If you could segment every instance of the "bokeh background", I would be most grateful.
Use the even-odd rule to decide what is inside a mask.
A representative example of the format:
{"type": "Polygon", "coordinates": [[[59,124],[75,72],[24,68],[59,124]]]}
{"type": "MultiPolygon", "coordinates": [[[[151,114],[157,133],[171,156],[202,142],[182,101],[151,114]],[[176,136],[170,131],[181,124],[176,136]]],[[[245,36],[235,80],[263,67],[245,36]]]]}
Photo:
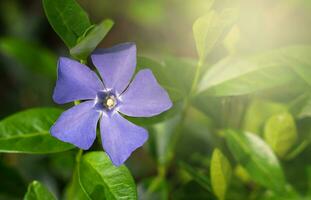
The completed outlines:
{"type": "MultiPolygon", "coordinates": [[[[56,61],[58,56],[70,56],[64,44],[51,27],[45,17],[41,1],[37,0],[0,0],[0,118],[23,109],[40,106],[58,106],[53,103],[51,98],[56,76],[56,61]],[[48,57],[43,57],[28,49],[24,49],[22,44],[18,49],[18,57],[12,50],[10,44],[16,42],[30,44],[41,49],[48,57]],[[41,59],[48,59],[50,63],[50,68],[55,67],[55,73],[45,70],[45,66],[40,66],[41,59]]],[[[100,47],[108,47],[121,42],[132,41],[137,44],[139,55],[143,55],[159,61],[165,56],[169,55],[197,59],[196,49],[192,31],[192,24],[199,17],[205,14],[209,4],[204,0],[115,0],[111,1],[95,0],[78,0],[79,4],[87,11],[93,23],[97,23],[106,18],[111,18],[115,23],[114,27],[100,45],[100,47]]],[[[311,44],[311,1],[307,0],[216,0],[214,6],[215,10],[227,7],[238,7],[240,15],[237,25],[240,29],[240,39],[237,45],[237,53],[246,55],[266,50],[297,44],[311,44]]],[[[48,156],[36,156],[13,154],[0,154],[0,199],[17,199],[24,194],[28,182],[33,179],[39,179],[48,184],[50,189],[57,194],[61,193],[71,175],[74,163],[74,151],[48,156]]],[[[135,178],[138,182],[142,179],[156,174],[156,165],[141,149],[129,161],[130,168],[135,178]]],[[[218,45],[208,59],[210,65],[226,54],[223,45],[218,45]]],[[[300,161],[292,162],[291,167],[306,165],[310,165],[310,154],[305,153],[300,156],[300,161]]],[[[302,173],[300,181],[295,181],[295,187],[304,193],[308,186],[306,178],[302,173]]],[[[194,159],[202,159],[192,150],[191,144],[187,144],[180,149],[196,155],[194,159]]],[[[295,179],[295,171],[291,170],[292,176],[295,179]]],[[[309,146],[305,151],[311,151],[309,146]]]]}
{"type": "MultiPolygon", "coordinates": [[[[199,17],[205,14],[208,3],[204,0],[183,1],[177,0],[119,0],[113,1],[89,0],[80,0],[79,2],[90,16],[91,20],[95,23],[105,18],[111,18],[116,22],[112,30],[101,44],[102,47],[108,47],[114,44],[126,41],[133,41],[137,43],[139,54],[161,59],[161,55],[170,55],[196,58],[195,44],[192,33],[192,23],[199,17]]],[[[232,1],[220,0],[215,3],[214,7],[238,6],[240,10],[240,18],[238,23],[240,30],[241,39],[238,45],[238,50],[244,54],[295,44],[311,43],[310,31],[311,17],[311,2],[307,0],[246,0],[232,1]]],[[[51,105],[51,93],[53,85],[52,81],[30,69],[21,62],[10,57],[6,45],[1,43],[1,106],[0,116],[3,117],[20,109],[42,105],[51,105]]],[[[69,56],[64,44],[53,30],[45,17],[41,1],[35,0],[3,0],[0,2],[1,16],[0,20],[1,26],[0,33],[2,38],[12,37],[41,46],[57,56],[69,56]]],[[[219,57],[224,51],[220,47],[211,57],[219,57]]],[[[36,56],[27,59],[29,65],[36,65],[36,56]]],[[[45,66],[33,66],[31,69],[41,68],[45,66]]]]}

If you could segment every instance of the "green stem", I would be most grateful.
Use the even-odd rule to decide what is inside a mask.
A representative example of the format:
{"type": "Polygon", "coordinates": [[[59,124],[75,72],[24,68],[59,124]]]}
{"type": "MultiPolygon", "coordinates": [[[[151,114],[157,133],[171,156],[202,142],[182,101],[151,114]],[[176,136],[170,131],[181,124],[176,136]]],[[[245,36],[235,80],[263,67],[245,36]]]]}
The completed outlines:
{"type": "Polygon", "coordinates": [[[190,92],[190,95],[188,96],[192,97],[196,91],[196,90],[198,83],[200,75],[201,70],[203,63],[202,61],[199,61],[197,65],[196,70],[192,84],[190,92]]]}

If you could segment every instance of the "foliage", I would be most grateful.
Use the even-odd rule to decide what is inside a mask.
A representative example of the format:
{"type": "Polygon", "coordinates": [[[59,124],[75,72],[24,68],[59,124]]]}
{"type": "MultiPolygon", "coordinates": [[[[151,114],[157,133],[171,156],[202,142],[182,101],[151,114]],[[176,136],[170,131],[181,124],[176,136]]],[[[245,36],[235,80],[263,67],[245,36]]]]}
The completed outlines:
{"type": "MultiPolygon", "coordinates": [[[[311,199],[311,165],[310,161],[311,125],[311,47],[309,38],[279,45],[267,44],[265,28],[256,32],[257,41],[246,34],[259,24],[248,20],[249,31],[244,23],[243,3],[223,1],[200,0],[182,4],[176,0],[164,1],[129,1],[122,6],[107,2],[94,1],[96,6],[84,6],[83,1],[67,0],[42,0],[42,10],[48,22],[64,44],[58,46],[44,41],[42,45],[34,32],[34,38],[27,36],[25,24],[20,29],[26,32],[23,36],[14,33],[15,29],[7,28],[10,34],[0,37],[0,51],[5,67],[0,69],[5,79],[12,79],[11,84],[0,87],[7,95],[0,95],[5,100],[1,108],[10,110],[0,116],[5,116],[0,122],[0,199],[70,199],[214,199],[224,200],[249,199],[255,200],[282,199],[311,199]],[[49,130],[63,110],[43,99],[51,99],[51,86],[56,77],[56,58],[64,54],[91,66],[89,56],[103,41],[105,46],[118,41],[113,38],[123,34],[127,36],[122,39],[135,40],[133,35],[137,34],[138,48],[137,71],[144,68],[151,69],[160,85],[167,90],[174,104],[172,109],[155,117],[147,118],[125,117],[129,120],[148,129],[149,139],[144,148],[137,150],[126,164],[119,167],[114,166],[97,140],[90,150],[84,152],[51,136],[49,130]],[[192,22],[192,49],[187,47],[187,43],[178,42],[174,45],[164,43],[167,34],[172,34],[170,43],[191,29],[192,22]],[[35,89],[41,87],[45,93],[39,94],[39,100],[31,102],[35,89]],[[180,16],[175,13],[181,13],[187,17],[172,21],[171,16],[180,16]],[[197,57],[173,56],[170,52],[179,52],[175,55],[194,55],[196,49],[197,57]],[[177,22],[183,21],[181,32],[176,33],[177,22]],[[102,11],[106,6],[105,15],[97,16],[96,9],[102,11]],[[248,43],[258,45],[252,49],[247,47],[248,43]],[[122,20],[129,24],[122,30],[122,20]],[[11,99],[20,99],[20,105],[11,99]],[[108,16],[115,20],[101,19],[108,16]],[[91,23],[92,18],[100,23],[91,23]],[[185,12],[194,9],[198,12],[185,12]],[[14,108],[10,109],[11,104],[16,104],[14,108]],[[155,37],[154,41],[150,39],[150,35],[155,37]],[[121,13],[121,9],[129,9],[121,13]],[[143,50],[150,47],[151,51],[143,50]]],[[[0,7],[6,17],[4,21],[11,25],[10,19],[30,20],[19,11],[17,0],[0,7]]],[[[286,1],[268,8],[265,12],[273,13],[284,7],[290,9],[309,4],[302,1],[286,1]]],[[[274,15],[264,17],[251,13],[252,18],[267,19],[266,29],[273,29],[269,24],[274,15]]],[[[309,9],[306,5],[308,19],[311,19],[309,9]]],[[[58,39],[53,31],[50,37],[55,37],[53,41],[58,39]]],[[[31,24],[31,20],[26,22],[31,30],[31,24]]]]}

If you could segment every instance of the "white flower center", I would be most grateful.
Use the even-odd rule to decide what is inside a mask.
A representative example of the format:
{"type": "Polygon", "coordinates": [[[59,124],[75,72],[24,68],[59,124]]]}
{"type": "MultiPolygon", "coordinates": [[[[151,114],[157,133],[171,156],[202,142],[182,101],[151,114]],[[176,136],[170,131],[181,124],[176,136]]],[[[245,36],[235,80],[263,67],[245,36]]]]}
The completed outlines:
{"type": "Polygon", "coordinates": [[[112,95],[108,96],[107,96],[104,101],[103,103],[105,107],[109,109],[109,110],[115,107],[116,103],[116,98],[112,95]]]}

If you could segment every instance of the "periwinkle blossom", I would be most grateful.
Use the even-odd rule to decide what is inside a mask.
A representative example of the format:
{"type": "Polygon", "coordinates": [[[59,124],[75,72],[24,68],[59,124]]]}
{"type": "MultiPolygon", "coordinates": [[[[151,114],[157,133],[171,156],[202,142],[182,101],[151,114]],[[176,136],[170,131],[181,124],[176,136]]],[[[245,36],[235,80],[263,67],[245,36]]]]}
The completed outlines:
{"type": "Polygon", "coordinates": [[[99,78],[96,73],[86,66],[74,60],[67,58],[60,58],[58,62],[58,77],[54,91],[53,98],[56,103],[63,104],[81,99],[81,103],[69,109],[63,113],[51,128],[51,134],[55,137],[62,141],[70,143],[80,148],[85,150],[90,148],[96,138],[97,123],[99,122],[102,144],[104,149],[112,161],[114,165],[118,166],[125,162],[134,150],[142,146],[148,138],[148,134],[147,130],[132,123],[121,115],[136,117],[149,117],[157,115],[169,109],[173,105],[166,91],[157,82],[151,70],[147,69],[140,70],[136,75],[132,81],[131,80],[136,68],[136,46],[132,43],[123,43],[110,48],[97,50],[91,55],[91,59],[98,71],[102,79],[99,78]]]}

